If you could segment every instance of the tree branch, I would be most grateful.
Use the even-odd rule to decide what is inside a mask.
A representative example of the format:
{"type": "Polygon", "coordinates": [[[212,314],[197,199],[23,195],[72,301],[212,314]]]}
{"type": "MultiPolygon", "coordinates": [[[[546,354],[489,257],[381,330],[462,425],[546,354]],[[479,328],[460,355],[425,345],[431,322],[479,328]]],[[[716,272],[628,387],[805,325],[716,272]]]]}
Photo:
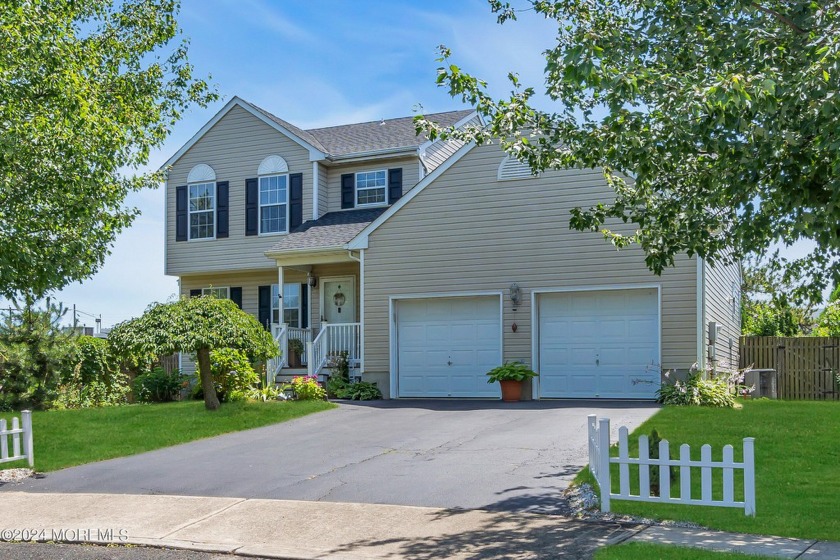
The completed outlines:
{"type": "Polygon", "coordinates": [[[791,19],[787,16],[775,10],[763,6],[756,2],[752,2],[751,4],[754,8],[763,13],[770,16],[793,29],[797,34],[807,34],[808,31],[800,27],[791,19]]]}

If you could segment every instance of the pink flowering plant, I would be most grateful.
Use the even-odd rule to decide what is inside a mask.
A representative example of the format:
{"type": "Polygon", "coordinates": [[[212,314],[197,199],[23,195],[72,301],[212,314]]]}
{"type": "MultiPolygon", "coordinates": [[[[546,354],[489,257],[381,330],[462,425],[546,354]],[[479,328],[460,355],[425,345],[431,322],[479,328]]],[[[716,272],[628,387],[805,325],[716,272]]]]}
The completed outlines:
{"type": "Polygon", "coordinates": [[[306,376],[297,376],[292,379],[291,383],[285,386],[284,389],[289,388],[293,389],[298,400],[322,400],[326,399],[326,391],[318,382],[317,376],[304,375],[306,376]]]}

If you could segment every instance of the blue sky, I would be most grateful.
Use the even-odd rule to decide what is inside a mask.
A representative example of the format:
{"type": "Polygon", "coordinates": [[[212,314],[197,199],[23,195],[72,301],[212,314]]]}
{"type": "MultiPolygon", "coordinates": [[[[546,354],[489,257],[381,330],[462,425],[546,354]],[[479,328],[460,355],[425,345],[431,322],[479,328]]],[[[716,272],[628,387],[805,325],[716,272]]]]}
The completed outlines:
{"type": "MultiPolygon", "coordinates": [[[[224,99],[209,108],[192,110],[177,124],[162,149],[152,154],[149,167],[159,167],[233,96],[238,95],[299,126],[306,128],[411,115],[418,105],[431,112],[463,108],[460,100],[451,99],[445,90],[436,86],[437,45],[444,44],[453,50],[453,61],[491,83],[491,92],[501,96],[508,91],[506,73],[516,70],[527,85],[541,85],[544,60],[539,53],[551,46],[556,27],[531,13],[523,15],[520,21],[498,25],[485,0],[432,1],[418,2],[391,0],[387,2],[298,0],[183,0],[179,23],[191,41],[190,56],[199,75],[210,75],[224,99]]],[[[101,315],[104,327],[140,314],[150,302],[166,300],[176,293],[176,279],[163,275],[163,189],[132,194],[126,204],[138,207],[143,213],[119,238],[100,272],[85,282],[64,288],[55,298],[92,315],[101,315]]],[[[92,325],[92,317],[80,314],[80,321],[92,325]]]]}

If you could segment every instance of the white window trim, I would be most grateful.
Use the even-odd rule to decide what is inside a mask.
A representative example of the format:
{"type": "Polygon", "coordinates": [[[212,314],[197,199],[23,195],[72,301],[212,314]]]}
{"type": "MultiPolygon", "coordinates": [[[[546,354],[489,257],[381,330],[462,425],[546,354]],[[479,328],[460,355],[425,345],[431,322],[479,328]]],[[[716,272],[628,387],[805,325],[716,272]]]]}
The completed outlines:
{"type": "Polygon", "coordinates": [[[225,290],[226,294],[223,299],[230,299],[230,287],[226,286],[210,286],[208,287],[201,288],[201,295],[203,296],[210,295],[212,292],[220,290],[225,290]]]}
{"type": "Polygon", "coordinates": [[[217,184],[215,180],[210,181],[205,181],[190,183],[187,186],[187,225],[188,241],[200,241],[215,240],[217,237],[217,230],[218,226],[217,219],[217,184]],[[192,186],[202,185],[204,184],[212,184],[211,195],[212,193],[213,206],[212,210],[191,211],[190,207],[190,190],[192,186]],[[213,236],[193,238],[192,233],[191,218],[192,214],[207,213],[209,212],[213,214],[213,236]]]}
{"type": "MultiPolygon", "coordinates": [[[[388,173],[387,169],[376,169],[378,170],[362,171],[354,173],[354,197],[355,207],[358,208],[380,207],[388,205],[388,173]],[[358,179],[360,174],[372,174],[379,173],[381,172],[385,174],[384,193],[384,201],[375,203],[359,203],[359,194],[358,179]]],[[[362,190],[372,190],[382,188],[380,187],[366,187],[362,190]]]]}
{"type": "Polygon", "coordinates": [[[288,173],[271,173],[273,174],[262,175],[258,176],[258,217],[258,236],[270,236],[285,235],[289,233],[290,217],[290,205],[289,201],[290,195],[290,182],[288,173]],[[267,204],[263,205],[260,200],[261,188],[261,180],[264,178],[276,177],[286,177],[286,196],[285,203],[280,202],[286,206],[286,230],[275,232],[262,232],[262,207],[276,206],[280,204],[267,204]]]}

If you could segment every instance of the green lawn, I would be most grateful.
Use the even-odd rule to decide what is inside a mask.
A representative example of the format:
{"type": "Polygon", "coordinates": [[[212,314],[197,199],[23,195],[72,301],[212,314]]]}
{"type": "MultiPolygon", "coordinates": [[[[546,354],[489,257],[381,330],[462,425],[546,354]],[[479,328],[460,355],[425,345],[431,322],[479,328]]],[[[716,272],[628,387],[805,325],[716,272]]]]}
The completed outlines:
{"type": "Polygon", "coordinates": [[[607,547],[600,550],[594,555],[594,560],[770,560],[772,557],[716,552],[671,546],[640,543],[630,543],[607,547]]]}
{"type": "MultiPolygon", "coordinates": [[[[186,401],[177,403],[136,405],[91,409],[34,412],[33,417],[35,463],[36,471],[45,472],[81,464],[130,455],[208,437],[279,423],[312,413],[334,408],[334,404],[322,401],[252,402],[225,403],[215,412],[205,411],[203,401],[186,401]]],[[[0,468],[26,467],[26,461],[1,464],[0,468]]],[[[13,414],[3,413],[0,417],[9,420],[13,414]]]]}
{"type": "MultiPolygon", "coordinates": [[[[662,438],[670,440],[673,454],[679,443],[692,444],[692,457],[699,459],[699,446],[707,442],[713,446],[713,458],[720,460],[722,446],[729,443],[735,447],[736,460],[740,460],[740,443],[743,437],[755,437],[756,481],[756,518],[745,517],[743,510],[725,508],[659,504],[613,500],[612,511],[643,517],[692,521],[708,527],[729,531],[840,541],[840,404],[829,402],[777,401],[744,401],[742,409],[714,409],[695,407],[665,407],[635,431],[633,435],[649,434],[654,427],[662,438]]],[[[692,469],[693,495],[699,497],[699,469],[692,469]]],[[[576,479],[596,485],[588,470],[583,470],[576,479]]],[[[716,497],[720,495],[721,477],[719,473],[714,479],[716,497]]],[[[635,455],[636,437],[631,437],[631,456],[635,455]]],[[[613,483],[618,484],[617,465],[613,465],[613,483]]],[[[677,482],[672,488],[672,495],[680,495],[677,482]]],[[[638,493],[638,485],[631,490],[638,493]]],[[[638,472],[631,466],[631,473],[638,472]]]]}

